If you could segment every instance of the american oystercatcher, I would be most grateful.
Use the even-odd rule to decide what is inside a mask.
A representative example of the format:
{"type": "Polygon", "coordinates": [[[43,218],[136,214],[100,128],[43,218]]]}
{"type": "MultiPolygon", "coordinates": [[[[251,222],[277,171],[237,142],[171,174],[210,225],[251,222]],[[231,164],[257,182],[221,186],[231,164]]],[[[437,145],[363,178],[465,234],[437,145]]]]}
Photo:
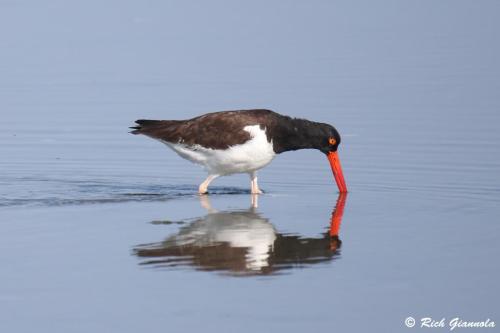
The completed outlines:
{"type": "Polygon", "coordinates": [[[253,110],[226,111],[210,113],[187,120],[136,120],[137,126],[131,127],[131,134],[143,134],[164,143],[182,157],[192,162],[202,165],[208,172],[208,177],[199,187],[199,194],[207,193],[209,184],[218,177],[238,173],[248,173],[251,180],[251,194],[257,194],[262,193],[258,186],[257,179],[257,171],[270,163],[276,155],[284,152],[302,149],[316,149],[326,154],[331,166],[338,188],[340,192],[348,192],[337,151],[341,139],[337,130],[329,124],[314,122],[308,120],[288,117],[269,110],[261,109],[253,110]]]}

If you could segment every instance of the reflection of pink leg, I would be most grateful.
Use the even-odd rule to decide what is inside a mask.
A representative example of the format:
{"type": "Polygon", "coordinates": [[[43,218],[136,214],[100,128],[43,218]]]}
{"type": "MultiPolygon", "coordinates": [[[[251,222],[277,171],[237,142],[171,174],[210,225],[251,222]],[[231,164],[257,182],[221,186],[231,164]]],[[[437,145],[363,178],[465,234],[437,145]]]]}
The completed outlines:
{"type": "Polygon", "coordinates": [[[217,210],[213,208],[212,207],[208,196],[202,195],[200,197],[199,195],[200,201],[200,203],[202,207],[208,211],[208,213],[217,213],[217,210]]]}
{"type": "Polygon", "coordinates": [[[254,194],[252,194],[251,197],[251,208],[258,208],[258,195],[254,194]]]}
{"type": "Polygon", "coordinates": [[[200,184],[198,193],[201,194],[206,194],[208,191],[208,187],[211,182],[219,176],[220,175],[209,175],[202,184],[200,184]]]}
{"type": "Polygon", "coordinates": [[[259,189],[257,181],[257,174],[254,170],[254,172],[250,173],[251,183],[251,193],[254,194],[262,194],[262,191],[259,189]]]}

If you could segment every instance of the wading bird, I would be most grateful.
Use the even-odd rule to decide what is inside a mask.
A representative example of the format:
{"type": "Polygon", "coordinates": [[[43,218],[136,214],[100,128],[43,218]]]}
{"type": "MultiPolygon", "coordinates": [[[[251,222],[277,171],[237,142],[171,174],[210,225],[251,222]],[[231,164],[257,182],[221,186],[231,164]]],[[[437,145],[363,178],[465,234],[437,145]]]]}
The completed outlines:
{"type": "Polygon", "coordinates": [[[143,134],[164,143],[182,157],[192,162],[202,165],[208,171],[208,176],[204,182],[199,185],[199,194],[207,193],[209,184],[218,177],[238,173],[248,173],[251,180],[251,194],[258,194],[262,193],[258,186],[257,179],[257,171],[270,163],[276,155],[284,152],[302,149],[316,149],[326,154],[340,193],[348,192],[337,151],[341,138],[337,130],[329,124],[315,122],[303,119],[293,118],[266,109],[255,109],[253,110],[227,111],[210,113],[187,120],[136,120],[137,126],[131,127],[131,134],[143,134]]]}

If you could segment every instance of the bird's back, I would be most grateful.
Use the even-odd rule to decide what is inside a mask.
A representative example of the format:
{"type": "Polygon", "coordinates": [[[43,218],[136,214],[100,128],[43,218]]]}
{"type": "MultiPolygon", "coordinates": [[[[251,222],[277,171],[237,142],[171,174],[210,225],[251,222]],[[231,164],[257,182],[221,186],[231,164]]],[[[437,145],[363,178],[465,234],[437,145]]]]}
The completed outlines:
{"type": "Polygon", "coordinates": [[[182,143],[189,146],[196,145],[200,145],[206,148],[217,149],[225,149],[231,146],[242,144],[251,139],[250,133],[244,130],[245,126],[254,125],[259,125],[265,127],[278,122],[278,118],[282,116],[272,111],[263,109],[256,109],[252,110],[225,111],[210,113],[186,120],[136,120],[138,126],[132,127],[132,134],[142,134],[165,142],[176,143],[182,143]]]}

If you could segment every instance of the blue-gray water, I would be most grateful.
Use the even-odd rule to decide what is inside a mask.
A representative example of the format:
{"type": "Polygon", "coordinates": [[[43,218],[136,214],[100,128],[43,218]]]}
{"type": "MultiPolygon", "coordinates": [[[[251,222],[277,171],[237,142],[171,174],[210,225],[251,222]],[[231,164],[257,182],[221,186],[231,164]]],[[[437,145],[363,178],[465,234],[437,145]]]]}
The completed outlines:
{"type": "Polygon", "coordinates": [[[395,332],[406,330],[405,317],[461,318],[468,321],[493,320],[500,324],[499,214],[500,210],[500,89],[499,4],[494,1],[453,1],[369,2],[312,1],[297,3],[272,1],[234,2],[32,1],[0,1],[0,331],[5,332],[140,332],[149,330],[226,332],[325,330],[395,332]],[[344,136],[340,153],[349,189],[338,236],[332,237],[328,230],[339,198],[326,158],[314,150],[282,154],[260,174],[260,183],[266,193],[258,198],[258,208],[252,208],[247,175],[216,179],[208,202],[194,194],[205,173],[154,141],[126,133],[137,118],[181,119],[212,111],[263,107],[291,115],[334,124],[344,136]]]}

